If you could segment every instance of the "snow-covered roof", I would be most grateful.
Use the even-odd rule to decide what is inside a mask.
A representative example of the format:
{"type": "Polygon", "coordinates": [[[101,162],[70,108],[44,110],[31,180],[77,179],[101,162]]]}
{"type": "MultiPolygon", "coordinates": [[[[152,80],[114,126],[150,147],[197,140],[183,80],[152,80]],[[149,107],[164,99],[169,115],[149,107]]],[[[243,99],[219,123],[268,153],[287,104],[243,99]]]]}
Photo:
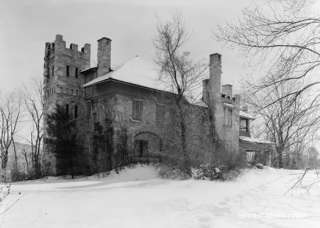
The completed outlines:
{"type": "Polygon", "coordinates": [[[208,107],[208,105],[204,102],[201,100],[199,100],[195,102],[192,104],[203,107],[208,107]]]}
{"type": "Polygon", "coordinates": [[[149,61],[141,57],[136,56],[117,68],[115,70],[94,79],[85,84],[84,87],[90,86],[95,84],[99,84],[108,79],[114,79],[127,82],[154,89],[167,91],[168,92],[173,91],[167,86],[159,80],[159,72],[157,69],[156,65],[149,61]]]}
{"type": "Polygon", "coordinates": [[[224,101],[223,105],[231,108],[234,108],[234,105],[229,103],[225,103],[224,101]]]}
{"type": "Polygon", "coordinates": [[[238,137],[242,140],[249,142],[258,143],[262,143],[273,144],[273,142],[267,140],[263,140],[251,137],[243,136],[238,137]]]}
{"type": "MultiPolygon", "coordinates": [[[[240,117],[246,118],[249,119],[255,119],[255,117],[249,113],[244,111],[240,110],[240,114],[239,112],[240,117]]],[[[192,104],[197,105],[203,107],[208,107],[208,105],[204,102],[201,100],[199,100],[195,102],[192,104]]],[[[224,105],[231,107],[233,107],[233,105],[232,104],[224,103],[224,105]]]]}
{"type": "Polygon", "coordinates": [[[240,117],[246,118],[249,119],[255,119],[255,117],[249,113],[244,111],[240,110],[240,114],[239,112],[240,117]]]}
{"type": "MultiPolygon", "coordinates": [[[[93,85],[101,83],[109,79],[114,79],[154,89],[168,92],[172,92],[174,90],[165,83],[159,80],[159,71],[154,63],[140,56],[136,56],[123,64],[117,67],[113,67],[114,70],[106,74],[96,78],[90,81],[83,85],[83,87],[87,87],[93,85]]],[[[255,118],[248,113],[240,110],[240,116],[244,118],[253,119],[255,118]]],[[[201,100],[200,100],[196,102],[190,102],[196,105],[206,107],[208,106],[201,100]]],[[[84,70],[83,71],[91,70],[97,67],[92,67],[84,70]]],[[[230,104],[226,103],[224,104],[228,106],[233,106],[230,104]]],[[[196,93],[200,91],[196,91],[196,93]]]]}
{"type": "Polygon", "coordinates": [[[97,68],[96,66],[94,67],[89,67],[82,70],[80,71],[83,72],[90,70],[93,70],[97,68]]]}

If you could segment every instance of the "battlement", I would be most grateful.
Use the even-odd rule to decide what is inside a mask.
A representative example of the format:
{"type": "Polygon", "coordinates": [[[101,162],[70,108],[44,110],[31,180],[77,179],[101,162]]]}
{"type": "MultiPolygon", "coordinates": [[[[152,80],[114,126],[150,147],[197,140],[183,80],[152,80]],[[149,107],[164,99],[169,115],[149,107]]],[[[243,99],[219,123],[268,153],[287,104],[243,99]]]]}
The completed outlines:
{"type": "Polygon", "coordinates": [[[46,42],[45,49],[46,47],[46,52],[54,53],[57,52],[61,52],[67,54],[71,54],[88,59],[90,59],[91,47],[91,45],[87,43],[85,43],[78,51],[78,44],[74,43],[71,43],[68,48],[66,45],[66,41],[63,38],[63,36],[59,34],[57,34],[55,39],[54,42],[46,42]]]}

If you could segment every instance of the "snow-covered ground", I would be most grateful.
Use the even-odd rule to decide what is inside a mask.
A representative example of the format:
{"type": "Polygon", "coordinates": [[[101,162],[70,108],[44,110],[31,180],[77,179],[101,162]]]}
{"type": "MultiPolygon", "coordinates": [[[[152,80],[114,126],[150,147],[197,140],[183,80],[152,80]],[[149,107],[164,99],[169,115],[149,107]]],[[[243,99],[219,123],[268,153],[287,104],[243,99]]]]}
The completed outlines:
{"type": "Polygon", "coordinates": [[[22,227],[27,228],[61,227],[76,228],[87,227],[138,228],[167,227],[182,228],[201,227],[292,227],[320,227],[320,185],[315,183],[311,189],[305,187],[316,178],[315,173],[308,173],[305,181],[291,192],[284,194],[294,183],[303,171],[276,170],[269,168],[261,170],[246,170],[237,180],[229,182],[216,182],[193,180],[166,180],[158,177],[156,168],[149,166],[139,166],[134,168],[124,170],[119,174],[114,173],[104,178],[96,176],[74,180],[62,180],[58,178],[51,178],[14,184],[11,187],[11,193],[4,201],[0,202],[0,228],[22,227]]]}

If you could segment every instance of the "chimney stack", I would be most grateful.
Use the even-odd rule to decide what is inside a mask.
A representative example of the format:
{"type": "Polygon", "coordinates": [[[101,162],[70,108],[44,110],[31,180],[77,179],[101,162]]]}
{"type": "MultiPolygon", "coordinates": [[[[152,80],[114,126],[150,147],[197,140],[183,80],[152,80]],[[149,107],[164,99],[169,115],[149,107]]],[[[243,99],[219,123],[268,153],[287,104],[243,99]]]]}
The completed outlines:
{"type": "Polygon", "coordinates": [[[232,85],[230,84],[226,84],[222,86],[222,94],[223,94],[231,99],[232,97],[232,85]]]}
{"type": "Polygon", "coordinates": [[[222,72],[221,67],[221,55],[217,53],[215,53],[210,55],[209,71],[210,77],[210,84],[208,89],[211,89],[213,93],[214,97],[216,97],[216,98],[221,96],[221,76],[222,72]]]}
{"type": "Polygon", "coordinates": [[[208,99],[209,95],[208,90],[209,79],[204,79],[202,82],[202,101],[207,104],[208,104],[208,99]]]}
{"type": "Polygon", "coordinates": [[[98,67],[97,71],[98,77],[106,74],[110,71],[111,65],[111,39],[106,37],[103,37],[98,40],[97,63],[98,61],[97,69],[98,67]]]}

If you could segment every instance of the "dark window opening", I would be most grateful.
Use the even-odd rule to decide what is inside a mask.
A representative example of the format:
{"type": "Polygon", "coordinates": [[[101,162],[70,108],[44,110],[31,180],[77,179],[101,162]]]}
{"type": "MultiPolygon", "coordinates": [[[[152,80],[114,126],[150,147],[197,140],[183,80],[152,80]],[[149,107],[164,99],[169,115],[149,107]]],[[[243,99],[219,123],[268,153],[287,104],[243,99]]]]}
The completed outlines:
{"type": "Polygon", "coordinates": [[[139,156],[137,157],[142,157],[147,156],[148,152],[148,141],[146,140],[135,140],[134,145],[135,155],[139,156]]]}
{"type": "Polygon", "coordinates": [[[241,119],[240,122],[240,131],[245,132],[249,132],[249,123],[247,122],[250,122],[246,119],[241,119]]]}
{"type": "Polygon", "coordinates": [[[68,64],[66,67],[66,76],[69,77],[70,75],[70,66],[68,64]]]}
{"type": "Polygon", "coordinates": [[[75,78],[78,78],[78,68],[75,68],[75,78]]]}
{"type": "Polygon", "coordinates": [[[65,109],[67,116],[69,113],[69,104],[66,104],[65,107],[66,111],[65,109]]]}
{"type": "Polygon", "coordinates": [[[142,120],[143,106],[143,102],[140,100],[134,100],[132,104],[132,118],[135,120],[142,120]]]}
{"type": "Polygon", "coordinates": [[[52,66],[51,71],[52,78],[54,75],[54,66],[52,66]]]}
{"type": "Polygon", "coordinates": [[[79,106],[75,105],[74,110],[74,118],[77,118],[78,116],[78,107],[79,106]]]}

